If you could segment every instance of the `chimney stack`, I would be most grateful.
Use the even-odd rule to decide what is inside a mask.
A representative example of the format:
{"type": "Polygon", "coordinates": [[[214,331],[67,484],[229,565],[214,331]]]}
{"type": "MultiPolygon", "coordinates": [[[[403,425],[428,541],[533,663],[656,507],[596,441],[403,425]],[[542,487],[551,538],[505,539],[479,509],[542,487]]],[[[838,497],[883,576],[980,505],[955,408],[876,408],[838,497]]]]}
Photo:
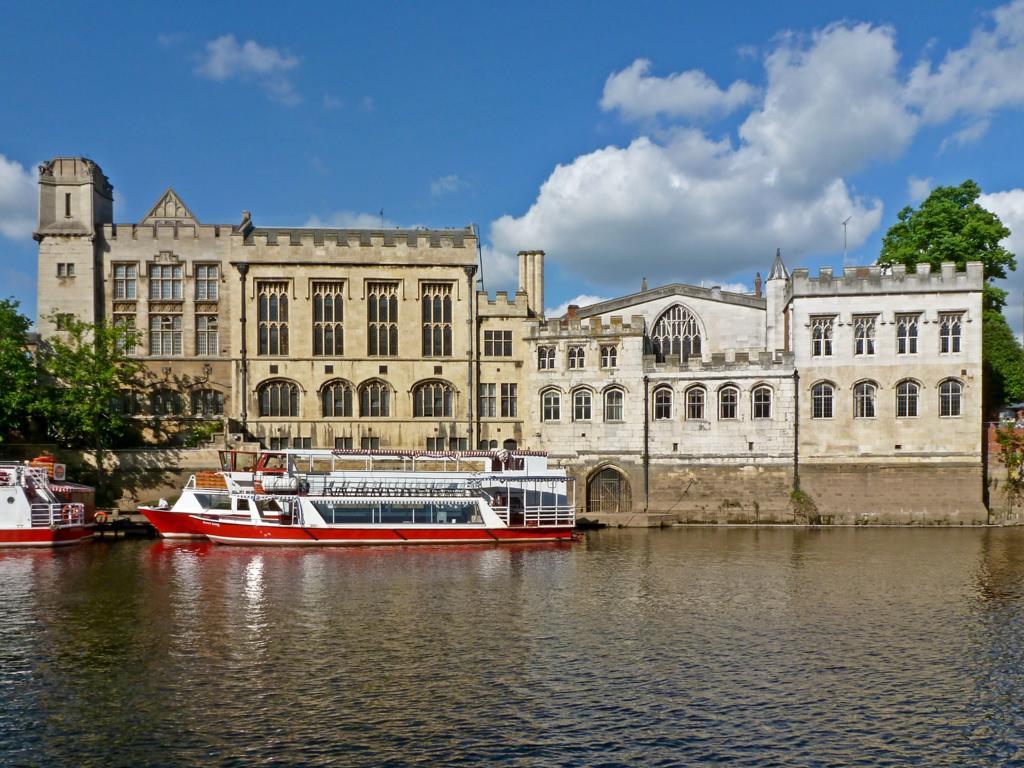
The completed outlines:
{"type": "Polygon", "coordinates": [[[574,304],[570,304],[567,308],[566,317],[570,321],[575,319],[579,306],[574,304]]]}
{"type": "Polygon", "coordinates": [[[759,271],[757,272],[754,280],[755,296],[759,298],[762,297],[762,278],[759,271]]]}
{"type": "Polygon", "coordinates": [[[643,276],[641,286],[641,292],[646,292],[648,289],[648,285],[647,278],[643,276]]]}

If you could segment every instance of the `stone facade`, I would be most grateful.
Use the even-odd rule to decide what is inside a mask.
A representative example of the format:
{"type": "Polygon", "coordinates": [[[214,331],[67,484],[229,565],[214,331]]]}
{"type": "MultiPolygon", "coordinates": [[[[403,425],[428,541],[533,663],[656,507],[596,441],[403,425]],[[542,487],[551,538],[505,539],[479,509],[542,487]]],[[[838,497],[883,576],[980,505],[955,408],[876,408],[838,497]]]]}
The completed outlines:
{"type": "Polygon", "coordinates": [[[96,164],[83,158],[58,158],[40,167],[39,264],[39,328],[44,335],[58,333],[51,312],[133,325],[142,332],[137,353],[149,377],[139,418],[177,427],[206,418],[227,418],[233,429],[270,447],[449,449],[519,447],[545,450],[575,475],[581,518],[632,525],[662,522],[793,522],[790,490],[800,486],[816,504],[816,519],[845,523],[983,522],[981,454],[981,264],[915,272],[872,267],[789,274],[778,253],[766,280],[749,294],[678,284],[658,287],[544,319],[544,252],[520,252],[518,292],[492,296],[477,290],[478,240],[474,229],[372,230],[257,227],[246,211],[238,224],[203,224],[170,188],[139,223],[113,223],[113,189],[96,164]]]}

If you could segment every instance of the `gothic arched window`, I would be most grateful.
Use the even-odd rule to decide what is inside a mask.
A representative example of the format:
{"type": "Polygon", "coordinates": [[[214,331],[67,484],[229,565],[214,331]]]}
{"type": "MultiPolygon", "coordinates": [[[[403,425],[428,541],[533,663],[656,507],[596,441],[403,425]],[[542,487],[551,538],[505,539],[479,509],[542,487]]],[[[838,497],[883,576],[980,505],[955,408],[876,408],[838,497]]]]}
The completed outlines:
{"type": "Polygon", "coordinates": [[[654,354],[659,362],[663,362],[668,355],[679,355],[683,361],[692,356],[701,356],[702,342],[699,326],[696,317],[690,311],[679,305],[674,305],[665,311],[656,321],[651,337],[654,354]]]}

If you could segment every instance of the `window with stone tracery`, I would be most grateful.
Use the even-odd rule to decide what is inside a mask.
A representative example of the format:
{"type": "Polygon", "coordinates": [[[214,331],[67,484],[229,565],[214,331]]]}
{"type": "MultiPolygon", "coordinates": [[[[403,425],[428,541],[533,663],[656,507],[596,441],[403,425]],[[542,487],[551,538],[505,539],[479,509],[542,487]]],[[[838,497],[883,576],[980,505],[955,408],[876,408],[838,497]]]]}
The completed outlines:
{"type": "Polygon", "coordinates": [[[287,355],[289,351],[288,315],[289,311],[288,283],[283,281],[258,281],[257,286],[258,314],[258,354],[272,356],[287,355]]]}
{"type": "Polygon", "coordinates": [[[940,353],[959,353],[961,350],[961,330],[963,315],[962,313],[943,313],[939,315],[940,327],[940,353]]]}
{"type": "Polygon", "coordinates": [[[313,354],[317,356],[340,356],[344,354],[344,283],[341,281],[313,282],[313,354]]]}
{"type": "Polygon", "coordinates": [[[896,316],[897,338],[897,354],[917,354],[918,350],[918,342],[919,314],[902,314],[896,316]]]}
{"type": "Polygon", "coordinates": [[[870,356],[875,354],[875,330],[876,318],[873,316],[860,316],[854,318],[854,331],[855,347],[854,354],[857,356],[870,356]]]}
{"type": "Polygon", "coordinates": [[[452,352],[452,285],[449,283],[423,284],[421,300],[422,320],[422,355],[430,357],[450,356],[452,352]]]}
{"type": "Polygon", "coordinates": [[[398,356],[398,283],[375,282],[367,285],[368,356],[398,356]]]}
{"type": "Polygon", "coordinates": [[[702,342],[697,319],[690,311],[679,305],[675,305],[664,312],[655,323],[651,338],[652,347],[658,361],[663,363],[668,355],[679,355],[683,361],[692,356],[701,356],[702,342]]]}
{"type": "Polygon", "coordinates": [[[812,343],[811,354],[813,357],[832,356],[832,348],[834,317],[817,317],[811,319],[811,337],[812,343]]]}

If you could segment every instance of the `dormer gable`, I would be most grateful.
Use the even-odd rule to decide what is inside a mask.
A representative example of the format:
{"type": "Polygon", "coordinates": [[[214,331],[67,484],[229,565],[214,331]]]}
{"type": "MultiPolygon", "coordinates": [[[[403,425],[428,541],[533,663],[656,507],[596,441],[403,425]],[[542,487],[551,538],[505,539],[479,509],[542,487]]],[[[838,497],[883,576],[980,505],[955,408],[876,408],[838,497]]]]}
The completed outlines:
{"type": "Polygon", "coordinates": [[[182,201],[172,188],[168,188],[146,215],[140,223],[144,225],[150,225],[184,223],[198,224],[199,222],[189,209],[182,201]]]}

